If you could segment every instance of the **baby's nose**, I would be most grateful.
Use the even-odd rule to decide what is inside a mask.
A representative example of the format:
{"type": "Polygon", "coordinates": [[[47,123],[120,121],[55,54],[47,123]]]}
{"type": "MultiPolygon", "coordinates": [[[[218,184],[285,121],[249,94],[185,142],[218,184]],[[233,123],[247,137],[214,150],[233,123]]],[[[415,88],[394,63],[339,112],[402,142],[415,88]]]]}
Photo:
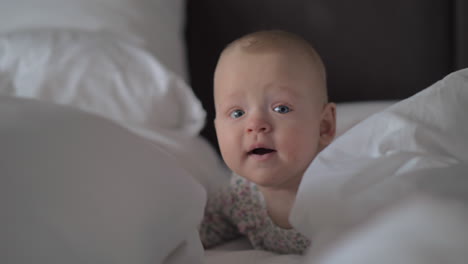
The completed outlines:
{"type": "Polygon", "coordinates": [[[268,133],[271,131],[272,127],[270,123],[265,119],[261,117],[255,117],[257,118],[252,118],[249,122],[246,131],[249,133],[255,132],[258,133],[268,133]]]}

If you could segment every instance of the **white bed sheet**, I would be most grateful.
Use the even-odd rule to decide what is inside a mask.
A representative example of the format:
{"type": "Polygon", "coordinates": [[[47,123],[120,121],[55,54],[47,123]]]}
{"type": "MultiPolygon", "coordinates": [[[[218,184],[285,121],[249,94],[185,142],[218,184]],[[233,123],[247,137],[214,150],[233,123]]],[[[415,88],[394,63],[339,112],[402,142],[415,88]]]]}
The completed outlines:
{"type": "Polygon", "coordinates": [[[303,257],[299,255],[281,255],[266,251],[252,249],[247,239],[241,238],[227,243],[213,249],[207,250],[205,252],[205,264],[240,264],[238,263],[247,264],[291,264],[302,263],[303,257]]]}

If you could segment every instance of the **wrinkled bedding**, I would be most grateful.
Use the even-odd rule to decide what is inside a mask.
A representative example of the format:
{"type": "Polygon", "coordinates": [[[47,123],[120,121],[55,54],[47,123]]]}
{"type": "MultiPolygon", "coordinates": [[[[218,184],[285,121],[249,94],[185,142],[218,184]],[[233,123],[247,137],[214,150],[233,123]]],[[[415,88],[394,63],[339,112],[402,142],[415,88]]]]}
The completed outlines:
{"type": "Polygon", "coordinates": [[[302,259],[302,257],[297,255],[280,255],[270,252],[252,249],[247,239],[241,238],[236,240],[226,243],[213,249],[207,250],[205,253],[205,258],[206,264],[211,264],[222,263],[227,264],[242,263],[246,264],[263,263],[267,264],[272,263],[272,264],[281,263],[292,263],[290,264],[299,263],[302,259]]]}
{"type": "Polygon", "coordinates": [[[142,47],[110,33],[101,34],[78,30],[40,29],[0,35],[0,102],[0,122],[1,208],[9,217],[0,218],[0,226],[7,235],[0,238],[0,263],[23,264],[25,259],[41,256],[37,263],[50,263],[54,260],[70,263],[151,263],[206,263],[337,263],[416,263],[462,263],[468,259],[467,224],[468,123],[464,121],[468,112],[468,69],[455,72],[407,100],[365,106],[369,110],[353,117],[353,105],[342,106],[342,120],[338,105],[338,138],[314,160],[304,176],[291,217],[292,225],[312,239],[312,246],[305,256],[281,255],[251,249],[243,239],[203,253],[196,229],[201,218],[204,199],[230,175],[213,149],[198,135],[204,124],[205,111],[187,84],[142,47]]]}

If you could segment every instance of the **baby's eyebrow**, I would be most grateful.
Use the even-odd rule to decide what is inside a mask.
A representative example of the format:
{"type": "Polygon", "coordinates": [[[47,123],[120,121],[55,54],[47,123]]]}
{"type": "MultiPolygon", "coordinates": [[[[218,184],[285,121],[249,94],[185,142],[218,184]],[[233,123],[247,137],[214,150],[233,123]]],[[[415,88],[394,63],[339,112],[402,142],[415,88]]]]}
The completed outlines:
{"type": "Polygon", "coordinates": [[[236,105],[233,100],[222,100],[222,102],[215,103],[215,108],[222,111],[223,109],[226,110],[228,108],[234,107],[236,105]]]}
{"type": "Polygon", "coordinates": [[[274,94],[278,96],[294,99],[302,97],[295,91],[288,86],[284,86],[284,85],[282,86],[278,86],[278,91],[274,93],[274,94]]]}
{"type": "Polygon", "coordinates": [[[245,96],[246,95],[240,92],[231,92],[233,93],[228,93],[221,96],[215,101],[215,105],[216,104],[221,107],[225,108],[226,107],[231,107],[231,106],[236,104],[236,102],[242,101],[242,100],[245,96]]]}
{"type": "Polygon", "coordinates": [[[225,94],[225,98],[233,98],[240,97],[244,95],[244,93],[239,91],[233,91],[225,94]]]}

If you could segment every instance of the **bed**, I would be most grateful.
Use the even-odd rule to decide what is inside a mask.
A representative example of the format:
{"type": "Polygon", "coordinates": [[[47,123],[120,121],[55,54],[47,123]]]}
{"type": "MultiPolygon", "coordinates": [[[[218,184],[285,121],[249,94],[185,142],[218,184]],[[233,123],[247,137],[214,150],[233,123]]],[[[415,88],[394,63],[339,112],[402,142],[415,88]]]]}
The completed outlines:
{"type": "Polygon", "coordinates": [[[468,183],[466,177],[468,170],[468,126],[466,120],[468,100],[468,4],[462,0],[410,1],[399,0],[386,3],[364,0],[350,2],[328,1],[100,0],[0,1],[0,262],[8,264],[47,263],[208,263],[334,263],[465,263],[468,258],[468,183]],[[337,102],[337,139],[313,161],[304,175],[290,219],[293,226],[312,239],[313,244],[304,256],[276,254],[252,249],[246,240],[240,239],[206,251],[202,248],[197,231],[207,197],[228,179],[229,173],[219,156],[213,122],[212,76],[218,55],[226,44],[246,33],[263,29],[283,29],[299,34],[312,43],[321,55],[327,68],[330,100],[337,102]]]}

